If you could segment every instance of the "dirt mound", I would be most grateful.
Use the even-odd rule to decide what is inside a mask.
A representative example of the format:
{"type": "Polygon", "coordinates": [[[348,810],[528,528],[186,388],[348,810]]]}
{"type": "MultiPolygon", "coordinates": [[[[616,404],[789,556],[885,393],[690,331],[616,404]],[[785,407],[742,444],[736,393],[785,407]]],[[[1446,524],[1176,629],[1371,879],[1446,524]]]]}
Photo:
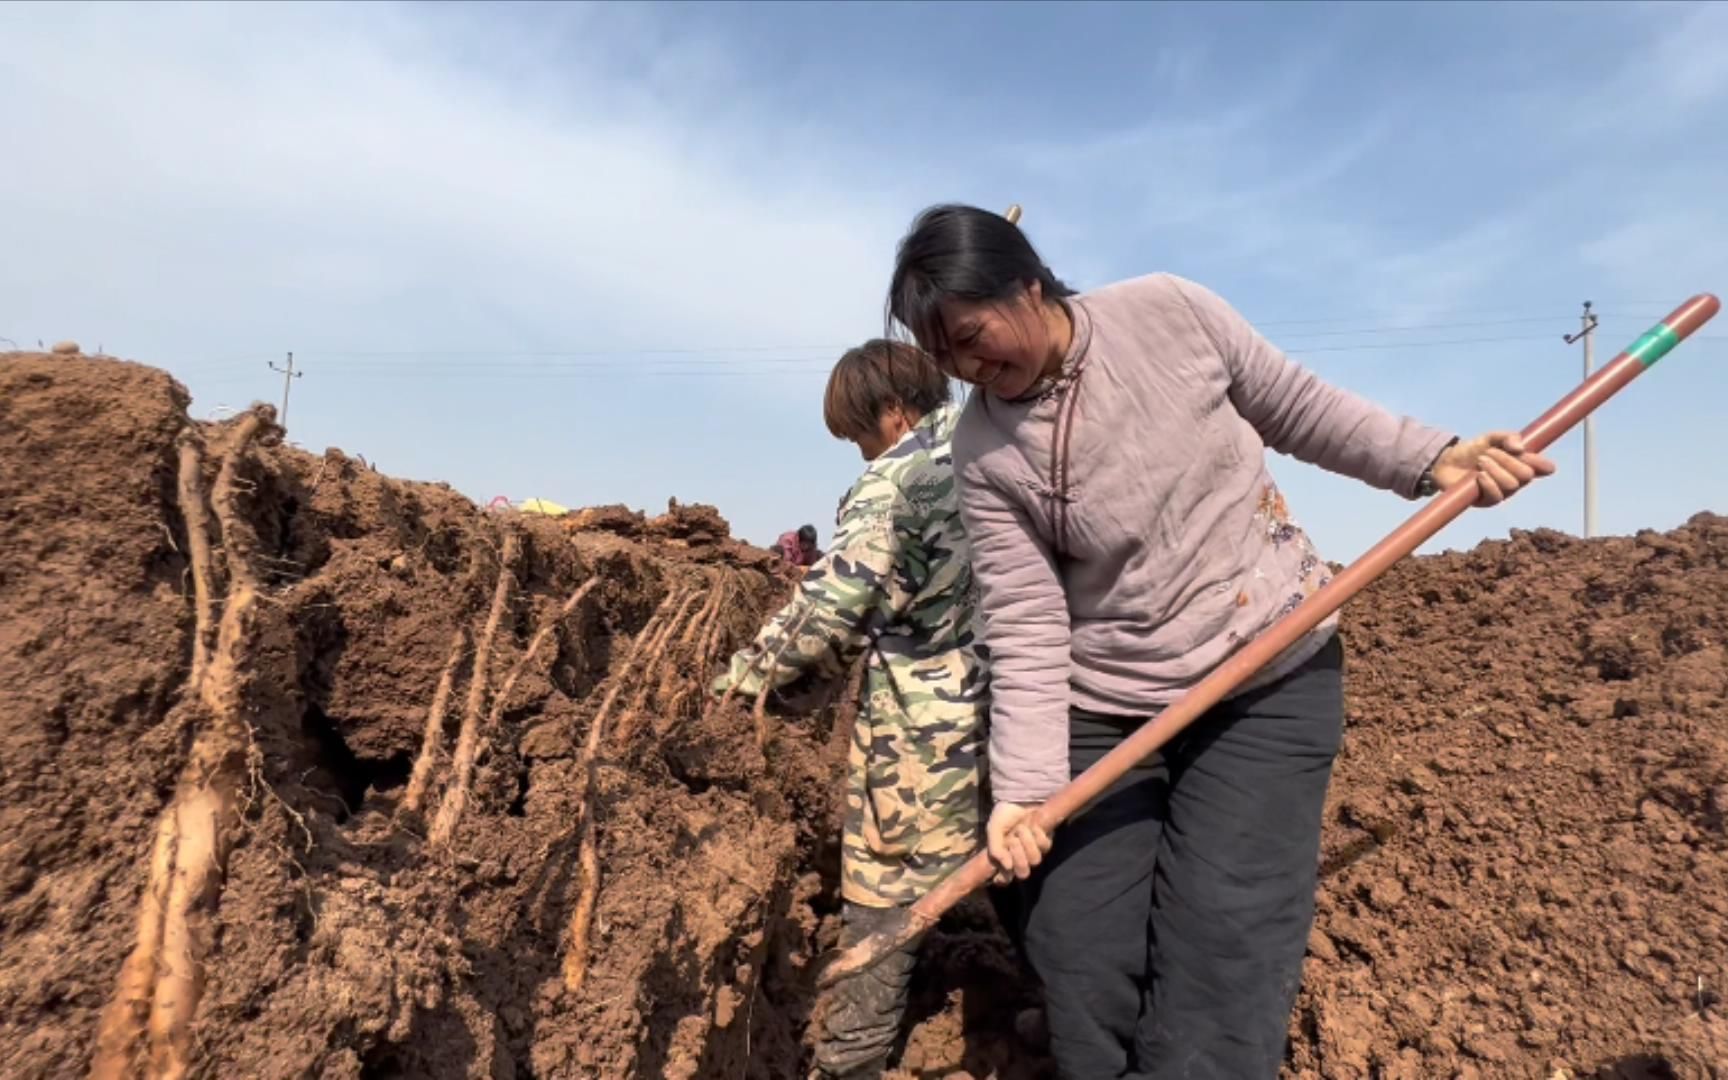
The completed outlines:
{"type": "Polygon", "coordinates": [[[1294,1034],[1293,1068],[1299,1075],[1400,1077],[1589,1074],[1604,1066],[1635,1076],[1721,1077],[1728,1068],[1728,1025],[1720,1003],[1728,981],[1728,519],[1703,513],[1675,532],[1586,542],[1546,531],[1401,565],[1349,612],[1348,734],[1328,813],[1326,883],[1294,1034]]]}
{"type": "Polygon", "coordinates": [[[627,529],[482,510],[445,487],[394,481],[333,450],[320,458],[280,446],[267,407],[220,426],[188,422],[185,393],[160,371],[105,360],[14,354],[0,359],[0,670],[0,1071],[10,1077],[159,1075],[178,1064],[215,1076],[787,1076],[796,1070],[809,995],[808,953],[835,901],[815,839],[831,834],[844,718],[834,706],[757,725],[748,703],[704,717],[702,684],[780,596],[771,555],[735,542],[712,508],[679,506],[627,529]]]}
{"type": "MultiPolygon", "coordinates": [[[[703,710],[703,683],[786,590],[771,554],[737,542],[713,508],[670,505],[663,516],[604,506],[558,518],[484,511],[446,487],[393,480],[334,450],[318,457],[282,446],[267,407],[215,426],[188,421],[184,391],[160,371],[106,359],[11,353],[0,362],[0,849],[0,1072],[9,1077],[162,1075],[380,1077],[790,1077],[801,1071],[813,957],[834,940],[837,797],[849,722],[841,687],[789,711],[703,710]]],[[[1728,520],[1703,514],[1674,533],[1585,543],[1544,531],[1398,567],[1347,612],[1349,732],[1328,811],[1320,913],[1292,1036],[1288,1076],[1721,1076],[1728,1046],[1721,996],[1728,991],[1728,520]]],[[[1050,1068],[1012,1034],[1014,1013],[1032,999],[985,903],[973,899],[945,920],[920,971],[899,1076],[1032,1079],[1050,1068]]]]}

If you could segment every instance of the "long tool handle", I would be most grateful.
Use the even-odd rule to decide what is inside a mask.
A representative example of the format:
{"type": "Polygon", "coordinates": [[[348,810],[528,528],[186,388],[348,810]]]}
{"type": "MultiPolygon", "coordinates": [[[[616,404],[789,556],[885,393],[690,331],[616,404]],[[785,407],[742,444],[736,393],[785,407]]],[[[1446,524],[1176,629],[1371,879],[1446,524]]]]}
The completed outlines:
{"type": "MultiPolygon", "coordinates": [[[[1395,563],[1410,554],[1473,504],[1479,490],[1474,475],[1449,487],[1303,603],[1256,638],[1033,812],[1047,832],[1080,810],[1143,759],[1151,755],[1264,666],[1306,635],[1395,563]]],[[[1535,453],[1545,449],[1715,315],[1721,306],[1715,295],[1700,294],[1688,300],[1521,432],[1526,447],[1535,453]]],[[[998,871],[982,849],[908,909],[904,921],[878,931],[836,957],[819,978],[823,986],[871,965],[928,929],[939,917],[968,894],[986,885],[998,871]]]]}

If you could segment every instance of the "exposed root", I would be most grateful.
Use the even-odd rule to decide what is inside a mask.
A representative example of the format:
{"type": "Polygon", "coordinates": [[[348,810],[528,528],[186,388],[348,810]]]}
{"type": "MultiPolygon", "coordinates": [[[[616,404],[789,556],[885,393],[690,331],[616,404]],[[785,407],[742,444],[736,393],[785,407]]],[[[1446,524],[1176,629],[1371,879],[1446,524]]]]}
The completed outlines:
{"type": "Polygon", "coordinates": [[[726,623],[722,615],[726,596],[731,595],[732,583],[728,581],[723,583],[719,591],[722,596],[721,604],[717,607],[700,649],[700,655],[705,665],[711,662],[719,646],[719,639],[726,623]]]}
{"type": "MultiPolygon", "coordinates": [[[[242,716],[241,660],[257,598],[257,584],[246,557],[255,544],[234,503],[237,466],[261,427],[274,417],[269,407],[260,407],[241,420],[232,434],[210,500],[222,534],[230,584],[213,654],[203,665],[194,659],[195,695],[187,704],[206,713],[208,722],[195,739],[173,800],[157,825],[134,948],[122,965],[115,994],[100,1023],[90,1076],[106,1080],[142,1074],[155,1078],[181,1078],[192,1070],[190,1025],[205,983],[203,961],[210,945],[211,923],[233,837],[250,733],[242,716]]],[[[206,522],[195,459],[189,473],[183,444],[180,494],[190,536],[198,536],[206,522]]],[[[195,592],[209,598],[211,567],[206,543],[205,558],[193,557],[195,592]]]]}
{"type": "MultiPolygon", "coordinates": [[[[717,614],[724,591],[721,584],[711,581],[707,600],[679,637],[677,647],[679,653],[687,653],[704,633],[717,614]]],[[[662,677],[655,695],[655,700],[663,703],[671,700],[671,692],[679,673],[675,664],[665,664],[662,677]]],[[[702,680],[702,658],[698,656],[698,670],[694,673],[698,681],[702,680]]]]}
{"type": "Polygon", "coordinates": [[[581,789],[577,794],[578,824],[581,834],[578,863],[582,884],[569,928],[569,940],[563,965],[565,986],[573,993],[579,990],[585,977],[589,950],[589,932],[597,896],[599,878],[593,800],[598,768],[597,757],[611,710],[643,650],[643,645],[664,635],[673,601],[685,596],[685,606],[695,594],[693,590],[680,593],[669,591],[648,622],[637,635],[623,664],[613,678],[612,685],[590,724],[579,763],[582,772],[581,789]]]}
{"type": "Polygon", "coordinates": [[[678,681],[676,667],[668,664],[656,700],[662,701],[661,716],[654,726],[655,738],[664,739],[676,724],[688,701],[707,694],[712,656],[722,622],[721,613],[730,590],[730,582],[722,575],[711,590],[709,601],[679,639],[680,650],[692,642],[700,642],[693,654],[694,664],[682,690],[674,695],[670,691],[678,681]]]}
{"type": "Polygon", "coordinates": [[[487,729],[495,728],[499,722],[521,674],[536,654],[542,643],[555,627],[570,615],[594,587],[599,584],[600,579],[595,576],[572,592],[557,612],[546,620],[537,630],[523,654],[506,679],[495,699],[487,721],[487,729]]]}
{"type": "Polygon", "coordinates": [[[642,666],[637,690],[619,723],[617,738],[621,741],[628,740],[635,730],[635,724],[647,702],[653,675],[657,667],[663,660],[666,649],[674,633],[699,595],[698,590],[692,589],[685,596],[683,601],[650,644],[642,666]]]}
{"type": "Polygon", "coordinates": [[[700,638],[708,620],[718,608],[723,590],[724,579],[719,573],[709,574],[706,584],[709,591],[709,597],[695,619],[686,628],[679,638],[679,648],[687,648],[700,638]]]}
{"type": "Polygon", "coordinates": [[[210,640],[213,623],[211,588],[213,574],[209,533],[209,518],[202,492],[202,456],[197,439],[189,426],[179,437],[179,455],[177,496],[185,527],[194,588],[195,623],[192,667],[187,684],[196,687],[200,683],[209,659],[210,640]]]}
{"type": "MultiPolygon", "coordinates": [[[[656,626],[675,597],[669,593],[643,631],[639,634],[629,656],[615,678],[613,686],[591,724],[581,760],[583,770],[579,824],[582,833],[578,859],[581,885],[572,915],[563,967],[564,985],[571,994],[580,991],[586,976],[590,949],[590,931],[600,883],[597,850],[597,826],[593,805],[593,793],[596,786],[597,750],[604,736],[606,719],[645,642],[650,642],[643,680],[635,699],[638,705],[645,695],[648,675],[697,595],[696,589],[685,592],[676,613],[662,625],[656,626]]],[[[810,615],[808,610],[796,620],[768,664],[770,672],[810,615]]],[[[712,617],[702,655],[710,655],[722,622],[712,617]]],[[[678,639],[692,642],[699,634],[693,627],[702,622],[700,614],[678,639]]],[[[720,609],[717,589],[711,589],[710,605],[716,614],[720,609]]],[[[635,708],[620,725],[620,739],[627,733],[624,725],[635,708]]],[[[728,704],[732,695],[730,690],[721,704],[728,704]]],[[[764,737],[759,723],[759,742],[764,737]]]]}
{"type": "Polygon", "coordinates": [[[154,993],[171,882],[176,861],[179,835],[178,809],[172,805],[159,820],[152,852],[149,874],[141,899],[135,947],[121,966],[115,996],[101,1018],[90,1074],[93,1080],[121,1080],[134,1074],[134,1056],[138,1052],[154,993]]]}
{"type": "Polygon", "coordinates": [[[770,733],[770,726],[766,713],[766,702],[773,685],[772,679],[781,658],[792,644],[815,609],[812,605],[806,608],[794,622],[772,654],[772,658],[762,674],[762,685],[756,697],[752,711],[758,749],[765,749],[770,733]]]}
{"type": "Polygon", "coordinates": [[[258,584],[250,565],[250,556],[254,555],[257,547],[255,536],[240,514],[234,500],[235,488],[252,489],[253,485],[238,478],[237,471],[240,459],[263,423],[273,418],[274,410],[264,405],[246,416],[238,425],[227,448],[211,494],[211,505],[220,526],[230,585],[230,608],[236,586],[255,591],[258,584]]]}
{"type": "Polygon", "coordinates": [[[418,813],[424,801],[434,765],[442,747],[443,729],[456,672],[467,646],[467,628],[459,626],[453,635],[448,658],[437,685],[429,708],[420,751],[413,768],[408,786],[401,806],[404,812],[418,813]]]}
{"type": "MultiPolygon", "coordinates": [[[[658,606],[648,622],[634,640],[624,663],[612,679],[608,692],[591,722],[581,756],[581,761],[586,768],[593,761],[605,732],[606,722],[619,694],[625,686],[645,643],[658,634],[672,603],[680,595],[669,591],[658,606]]],[[[585,781],[582,805],[586,805],[586,792],[591,785],[585,781]]]]}
{"type": "Polygon", "coordinates": [[[760,669],[765,680],[770,676],[784,650],[796,636],[814,608],[807,607],[803,613],[795,620],[777,648],[771,653],[765,649],[747,669],[743,677],[731,685],[722,696],[716,707],[720,711],[730,706],[740,686],[760,669]],[[765,668],[760,667],[764,658],[769,662],[765,668]]]}
{"type": "Polygon", "coordinates": [[[508,600],[514,569],[520,550],[520,538],[514,530],[507,527],[497,580],[487,620],[478,638],[465,709],[451,770],[451,782],[445,793],[428,836],[428,842],[434,847],[442,847],[448,844],[466,806],[478,744],[480,714],[485,698],[492,644],[508,600]]]}
{"type": "Polygon", "coordinates": [[[589,958],[591,924],[596,904],[599,882],[599,872],[594,823],[590,820],[584,825],[579,857],[579,870],[582,883],[570,926],[570,941],[563,963],[564,984],[571,994],[579,993],[584,982],[589,958]]]}

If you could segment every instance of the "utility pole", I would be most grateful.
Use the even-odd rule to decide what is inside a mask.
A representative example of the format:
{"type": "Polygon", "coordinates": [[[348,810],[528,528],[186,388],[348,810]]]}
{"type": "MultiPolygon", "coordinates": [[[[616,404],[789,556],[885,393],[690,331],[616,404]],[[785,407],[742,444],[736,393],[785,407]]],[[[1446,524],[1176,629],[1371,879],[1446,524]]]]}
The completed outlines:
{"type": "MultiPolygon", "coordinates": [[[[1586,415],[1583,425],[1584,455],[1584,537],[1589,538],[1596,536],[1598,530],[1597,507],[1596,465],[1593,415],[1586,415]]],[[[1580,332],[1565,336],[1564,340],[1569,345],[1583,340],[1583,373],[1586,381],[1594,372],[1593,351],[1593,334],[1599,319],[1591,311],[1592,303],[1588,300],[1583,303],[1580,332]]]]}
{"type": "Polygon", "coordinates": [[[284,374],[284,388],[279,422],[282,427],[286,429],[287,421],[289,396],[293,379],[301,377],[303,373],[294,369],[293,353],[289,351],[286,355],[286,367],[278,367],[272,362],[267,362],[270,369],[284,374]]]}

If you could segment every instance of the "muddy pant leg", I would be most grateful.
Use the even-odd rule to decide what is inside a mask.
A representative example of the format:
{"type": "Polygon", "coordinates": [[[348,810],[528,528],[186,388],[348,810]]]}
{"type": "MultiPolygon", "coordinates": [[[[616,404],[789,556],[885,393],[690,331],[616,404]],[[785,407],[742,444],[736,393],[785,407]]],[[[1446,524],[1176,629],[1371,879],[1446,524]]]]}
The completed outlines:
{"type": "MultiPolygon", "coordinates": [[[[894,1046],[907,1001],[909,983],[916,957],[915,943],[887,956],[870,969],[851,975],[827,991],[819,1037],[815,1049],[815,1077],[826,1080],[873,1080],[881,1075],[894,1046]]],[[[840,948],[848,948],[891,920],[901,909],[868,907],[848,902],[843,907],[840,948]]]]}
{"type": "MultiPolygon", "coordinates": [[[[1153,870],[1162,824],[1166,780],[1162,763],[1156,760],[1132,771],[1095,802],[1055,832],[1052,849],[1025,888],[1024,949],[1043,986],[1050,1051],[1062,1077],[1080,1080],[1120,1077],[1126,1069],[1142,999],[1153,870]]],[[[1070,763],[1076,775],[1112,749],[1136,725],[1130,720],[1113,720],[1076,710],[1070,716],[1070,763]]]]}
{"type": "Polygon", "coordinates": [[[1283,1059],[1288,1025],[1313,916],[1323,804],[1342,729],[1342,648],[1336,637],[1316,658],[1275,684],[1221,704],[1169,748],[1170,786],[1168,821],[1161,838],[1155,878],[1147,996],[1136,1038],[1133,1077],[1163,1080],[1276,1080],[1283,1059]]]}

